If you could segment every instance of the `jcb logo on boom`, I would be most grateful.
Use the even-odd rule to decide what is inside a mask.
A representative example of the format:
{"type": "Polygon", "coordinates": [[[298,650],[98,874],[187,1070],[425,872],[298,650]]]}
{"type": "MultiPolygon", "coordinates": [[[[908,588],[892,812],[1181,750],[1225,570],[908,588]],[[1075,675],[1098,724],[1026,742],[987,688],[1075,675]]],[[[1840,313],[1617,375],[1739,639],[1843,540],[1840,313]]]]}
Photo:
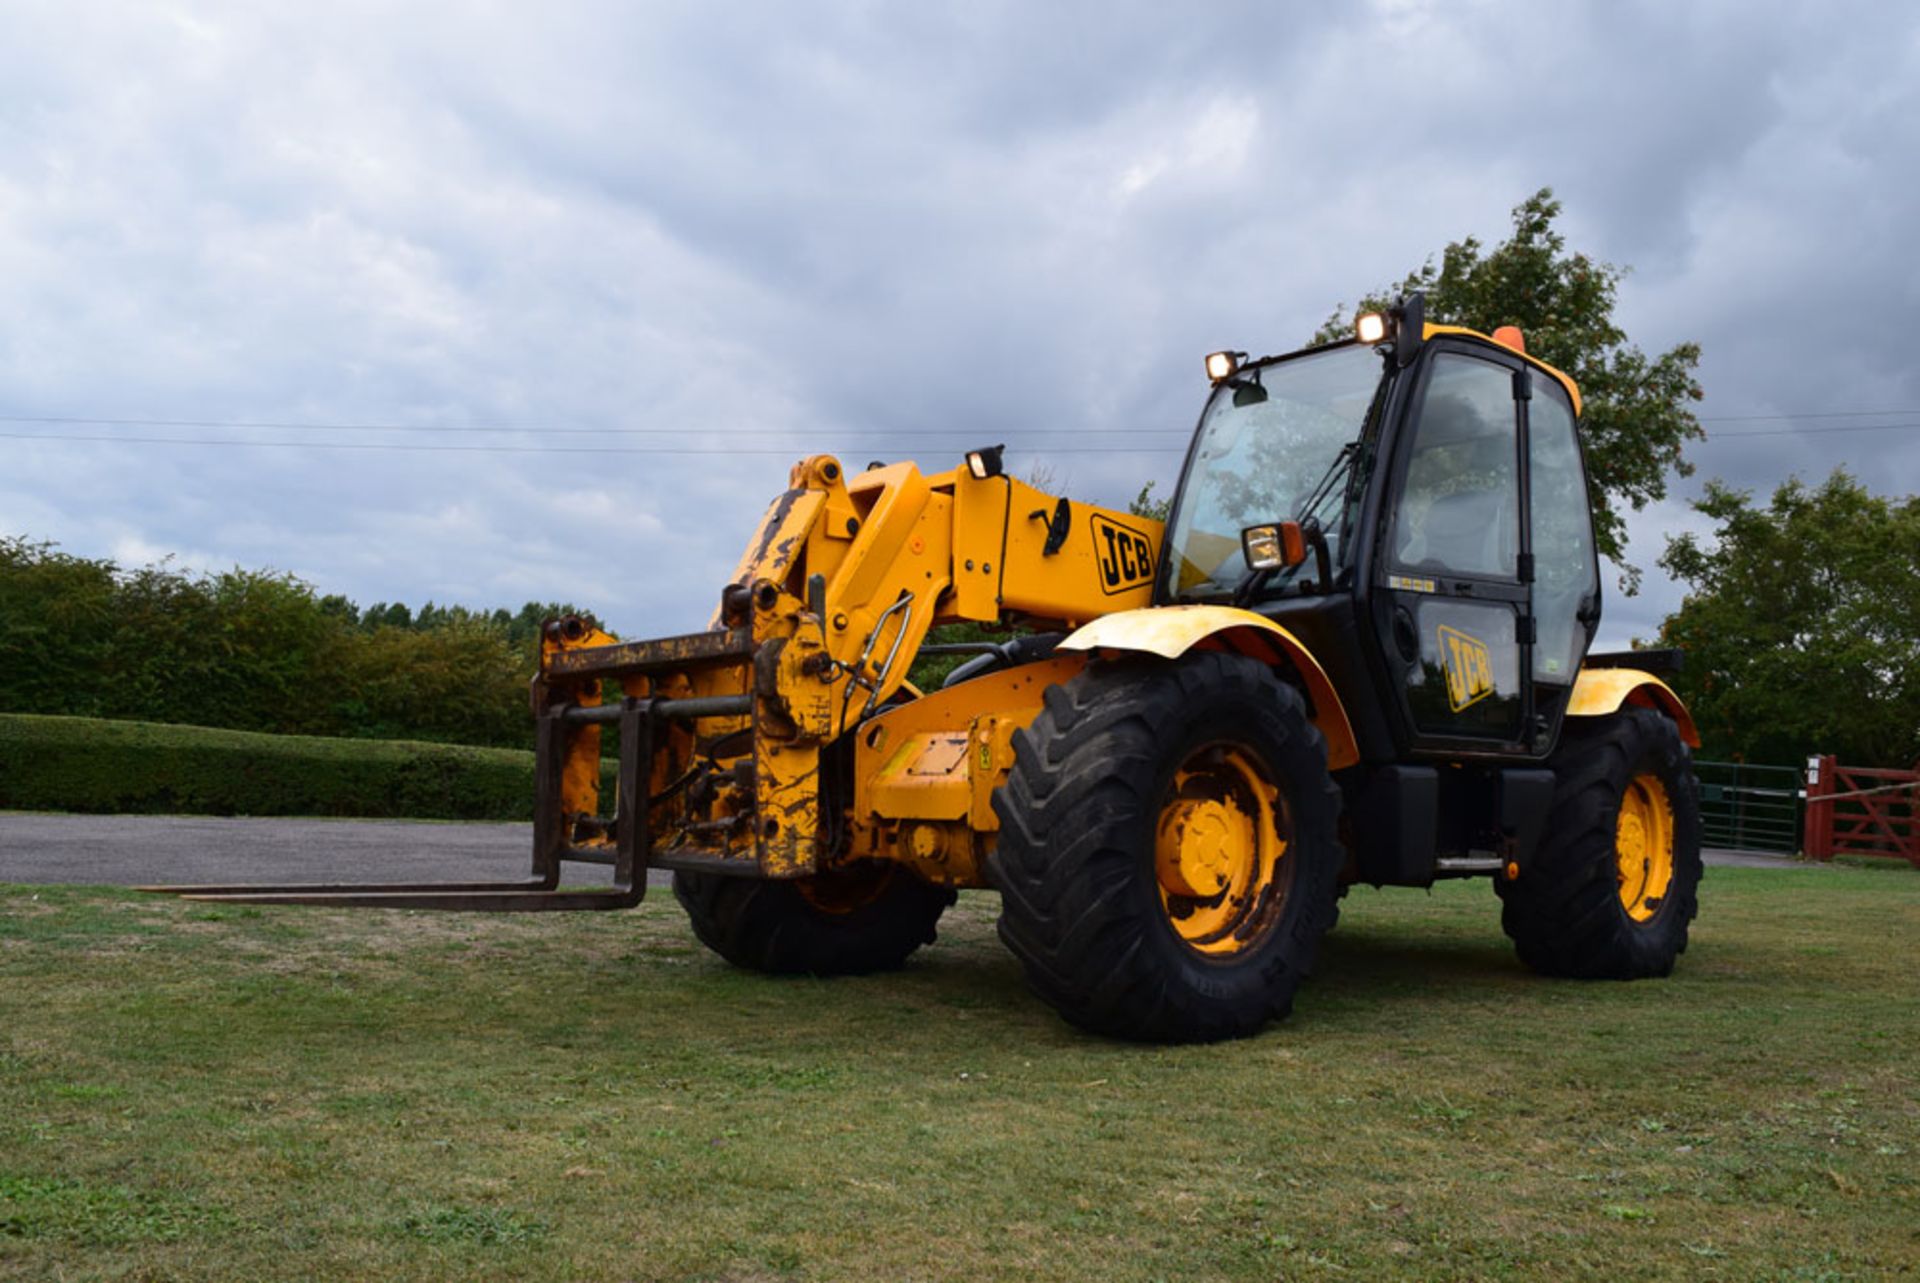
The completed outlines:
{"type": "Polygon", "coordinates": [[[1495,688],[1488,647],[1481,641],[1449,627],[1439,626],[1437,633],[1452,711],[1458,712],[1494,692],[1495,688]]]}
{"type": "Polygon", "coordinates": [[[1152,542],[1143,534],[1095,513],[1091,518],[1091,528],[1102,588],[1107,595],[1115,594],[1147,583],[1153,575],[1154,559],[1152,542]]]}

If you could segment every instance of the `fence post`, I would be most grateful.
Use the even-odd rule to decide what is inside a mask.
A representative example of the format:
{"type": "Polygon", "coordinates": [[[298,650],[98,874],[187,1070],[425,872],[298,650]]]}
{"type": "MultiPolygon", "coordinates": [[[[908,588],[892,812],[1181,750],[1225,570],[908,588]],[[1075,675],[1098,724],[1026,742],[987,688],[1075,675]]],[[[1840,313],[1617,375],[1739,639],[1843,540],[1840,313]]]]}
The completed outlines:
{"type": "Polygon", "coordinates": [[[1838,790],[1837,758],[1833,755],[1820,755],[1809,759],[1806,786],[1807,804],[1805,820],[1804,851],[1809,859],[1829,863],[1833,857],[1833,834],[1834,802],[1823,800],[1838,790]]]}

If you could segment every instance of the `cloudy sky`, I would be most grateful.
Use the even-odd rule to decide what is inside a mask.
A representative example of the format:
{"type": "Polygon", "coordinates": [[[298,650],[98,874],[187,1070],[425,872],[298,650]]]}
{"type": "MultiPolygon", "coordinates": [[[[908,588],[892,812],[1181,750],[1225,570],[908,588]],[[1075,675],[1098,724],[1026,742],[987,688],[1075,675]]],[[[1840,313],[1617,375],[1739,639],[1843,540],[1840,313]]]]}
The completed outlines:
{"type": "Polygon", "coordinates": [[[1710,440],[1691,451],[1701,474],[1633,523],[1643,595],[1610,595],[1603,641],[1648,634],[1678,598],[1651,563],[1705,476],[1760,490],[1843,463],[1887,494],[1920,490],[1920,253],[1920,11],[1907,4],[1628,3],[1102,4],[104,4],[0,0],[0,530],[135,564],[170,553],[190,567],[274,567],[358,599],[502,605],[567,597],[635,636],[700,627],[758,514],[801,452],[950,464],[966,446],[1006,440],[1014,470],[1043,466],[1074,496],[1119,503],[1152,478],[1166,490],[1204,390],[1202,353],[1296,347],[1329,312],[1469,232],[1497,241],[1513,204],[1551,184],[1573,246],[1630,268],[1619,319],[1647,352],[1697,339],[1710,440]]]}

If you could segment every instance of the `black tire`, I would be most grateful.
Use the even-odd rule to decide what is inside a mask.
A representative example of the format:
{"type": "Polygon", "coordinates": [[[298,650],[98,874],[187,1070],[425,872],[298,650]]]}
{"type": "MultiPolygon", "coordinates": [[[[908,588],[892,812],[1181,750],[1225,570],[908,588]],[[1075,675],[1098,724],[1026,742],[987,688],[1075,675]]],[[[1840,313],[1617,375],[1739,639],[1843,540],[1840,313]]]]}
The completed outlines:
{"type": "Polygon", "coordinates": [[[1308,720],[1302,697],[1256,659],[1205,651],[1171,663],[1133,658],[1094,662],[1068,682],[1046,691],[1044,712],[1014,737],[1015,765],[993,802],[1002,827],[990,868],[1003,899],[998,933],[1021,963],[1031,988],[1071,1023],[1099,1034],[1151,1041],[1201,1041],[1250,1035],[1286,1013],[1336,913],[1335,883],[1342,857],[1335,833],[1341,798],[1328,773],[1323,740],[1308,720]],[[1266,890],[1225,955],[1204,953],[1174,925],[1183,905],[1223,903],[1167,899],[1156,864],[1156,846],[1178,771],[1222,752],[1253,763],[1286,805],[1274,811],[1292,830],[1266,890]]]}
{"type": "Polygon", "coordinates": [[[776,974],[849,975],[896,969],[920,946],[934,942],[938,917],[957,898],[951,889],[935,887],[898,866],[874,865],[807,879],[767,879],[675,872],[674,890],[701,942],[736,966],[776,974]]]}
{"type": "Polygon", "coordinates": [[[1698,794],[1689,752],[1672,720],[1653,709],[1631,708],[1602,719],[1571,719],[1551,763],[1557,779],[1549,827],[1540,850],[1517,879],[1495,884],[1503,901],[1502,924],[1525,965],[1542,974],[1583,979],[1634,979],[1668,975],[1686,947],[1702,872],[1698,794]],[[1671,877],[1657,899],[1644,899],[1645,880],[1636,888],[1623,871],[1618,847],[1623,799],[1642,776],[1658,780],[1671,813],[1671,877]]]}

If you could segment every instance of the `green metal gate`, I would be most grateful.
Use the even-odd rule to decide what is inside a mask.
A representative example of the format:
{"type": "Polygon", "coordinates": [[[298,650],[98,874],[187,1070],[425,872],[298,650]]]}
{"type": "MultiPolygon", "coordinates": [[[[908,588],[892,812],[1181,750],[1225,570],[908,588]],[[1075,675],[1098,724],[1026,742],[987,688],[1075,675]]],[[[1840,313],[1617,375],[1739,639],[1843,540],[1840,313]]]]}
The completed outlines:
{"type": "Polygon", "coordinates": [[[1695,761],[1694,766],[1699,781],[1704,845],[1722,848],[1797,853],[1801,844],[1803,799],[1802,774],[1799,768],[1727,762],[1695,761]]]}

